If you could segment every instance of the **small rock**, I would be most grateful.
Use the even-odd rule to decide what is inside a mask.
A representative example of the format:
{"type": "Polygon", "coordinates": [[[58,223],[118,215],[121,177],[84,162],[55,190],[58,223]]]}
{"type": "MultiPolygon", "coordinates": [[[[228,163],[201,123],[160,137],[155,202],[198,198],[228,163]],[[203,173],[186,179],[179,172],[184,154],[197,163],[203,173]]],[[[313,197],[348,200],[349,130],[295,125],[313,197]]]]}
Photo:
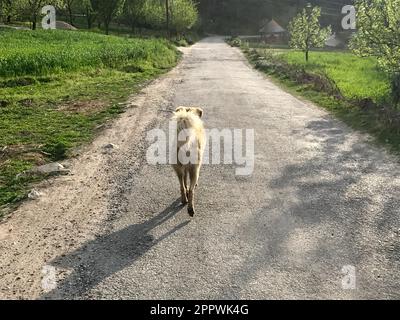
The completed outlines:
{"type": "Polygon", "coordinates": [[[114,144],[110,143],[104,146],[103,147],[103,152],[101,153],[106,154],[110,154],[117,149],[118,149],[118,146],[114,144]]]}
{"type": "Polygon", "coordinates": [[[117,145],[110,143],[108,145],[107,143],[104,147],[103,145],[103,149],[109,150],[112,149],[116,149],[118,148],[117,145]]]}
{"type": "Polygon", "coordinates": [[[28,198],[32,200],[36,200],[40,198],[43,195],[40,192],[34,189],[28,194],[28,198]]]}
{"type": "MultiPolygon", "coordinates": [[[[62,165],[58,163],[50,163],[48,164],[36,167],[32,169],[25,173],[30,174],[39,174],[48,175],[67,174],[71,172],[68,170],[62,165]]],[[[22,174],[18,175],[21,176],[21,175],[22,174]]]]}

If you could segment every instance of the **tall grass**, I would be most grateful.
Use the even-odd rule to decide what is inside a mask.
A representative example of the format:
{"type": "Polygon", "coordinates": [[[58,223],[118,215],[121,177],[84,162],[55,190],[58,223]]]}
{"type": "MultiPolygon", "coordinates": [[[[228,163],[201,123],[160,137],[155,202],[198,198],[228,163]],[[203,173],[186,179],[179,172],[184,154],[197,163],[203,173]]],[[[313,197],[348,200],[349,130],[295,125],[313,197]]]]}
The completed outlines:
{"type": "Polygon", "coordinates": [[[167,67],[176,60],[175,50],[166,40],[156,39],[134,39],[100,35],[95,33],[63,31],[59,30],[49,31],[40,30],[34,31],[21,31],[0,29],[0,76],[11,77],[30,75],[38,76],[71,71],[76,71],[83,68],[104,67],[116,68],[125,64],[135,62],[139,64],[151,62],[157,68],[167,67]]]}

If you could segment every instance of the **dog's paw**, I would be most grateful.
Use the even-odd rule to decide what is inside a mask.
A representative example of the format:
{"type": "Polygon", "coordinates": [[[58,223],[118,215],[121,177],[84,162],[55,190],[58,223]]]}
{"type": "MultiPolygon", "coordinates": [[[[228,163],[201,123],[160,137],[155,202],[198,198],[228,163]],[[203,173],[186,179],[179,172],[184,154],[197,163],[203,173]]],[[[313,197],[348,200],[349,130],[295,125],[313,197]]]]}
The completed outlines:
{"type": "Polygon", "coordinates": [[[194,208],[190,208],[189,206],[188,211],[189,214],[192,218],[195,214],[195,212],[194,208]]]}

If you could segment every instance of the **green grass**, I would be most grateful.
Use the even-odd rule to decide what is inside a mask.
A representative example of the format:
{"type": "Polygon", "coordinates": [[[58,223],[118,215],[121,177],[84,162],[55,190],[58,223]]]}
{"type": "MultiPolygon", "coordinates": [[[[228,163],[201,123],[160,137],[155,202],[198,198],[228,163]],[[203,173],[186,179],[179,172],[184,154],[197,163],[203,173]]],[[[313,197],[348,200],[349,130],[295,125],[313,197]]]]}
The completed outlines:
{"type": "Polygon", "coordinates": [[[360,100],[368,98],[372,99],[375,103],[386,103],[390,95],[390,82],[388,76],[378,67],[377,62],[374,58],[360,58],[348,52],[312,52],[308,64],[305,60],[303,52],[293,51],[280,51],[281,58],[290,64],[303,67],[308,71],[315,72],[319,72],[323,71],[327,76],[335,82],[343,95],[349,99],[356,99],[360,100]]]}
{"type": "Polygon", "coordinates": [[[160,40],[131,39],[111,36],[107,37],[98,34],[86,32],[74,32],[54,30],[50,31],[38,30],[34,32],[30,31],[20,31],[1,29],[0,34],[0,76],[9,77],[28,75],[46,75],[56,73],[74,71],[84,68],[105,67],[116,68],[128,62],[145,63],[149,61],[156,67],[165,67],[176,57],[166,41],[160,40]]]}
{"type": "Polygon", "coordinates": [[[6,44],[0,48],[0,217],[2,206],[20,202],[31,188],[31,184],[44,178],[35,176],[17,178],[18,174],[37,165],[60,160],[70,156],[75,148],[91,140],[101,124],[123,112],[125,99],[147,81],[168,70],[175,65],[179,56],[174,46],[165,40],[159,39],[129,39],[84,32],[52,31],[13,31],[0,29],[0,42],[6,44]]]}

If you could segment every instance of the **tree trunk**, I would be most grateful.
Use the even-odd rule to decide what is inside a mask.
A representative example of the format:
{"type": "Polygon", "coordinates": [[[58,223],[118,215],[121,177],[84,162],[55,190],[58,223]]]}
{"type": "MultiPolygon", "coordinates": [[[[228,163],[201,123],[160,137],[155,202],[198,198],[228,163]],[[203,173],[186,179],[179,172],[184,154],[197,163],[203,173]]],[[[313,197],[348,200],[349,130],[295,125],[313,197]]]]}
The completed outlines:
{"type": "Polygon", "coordinates": [[[166,17],[166,24],[167,36],[170,37],[170,31],[169,33],[170,25],[170,19],[169,4],[169,0],[165,0],[166,17]]]}
{"type": "Polygon", "coordinates": [[[91,15],[89,7],[86,7],[86,13],[87,23],[88,29],[91,29],[92,27],[92,15],[91,15]]]}
{"type": "Polygon", "coordinates": [[[73,16],[71,7],[68,7],[69,21],[72,26],[73,24],[73,16]]]}
{"type": "Polygon", "coordinates": [[[32,26],[32,30],[36,30],[37,28],[37,18],[35,14],[33,17],[32,15],[32,22],[31,20],[32,26]]]}
{"type": "Polygon", "coordinates": [[[106,36],[107,35],[109,35],[109,28],[110,22],[108,21],[104,21],[105,29],[106,36]]]}
{"type": "Polygon", "coordinates": [[[306,62],[310,61],[309,60],[309,50],[306,50],[305,54],[306,56],[306,62]]]}

